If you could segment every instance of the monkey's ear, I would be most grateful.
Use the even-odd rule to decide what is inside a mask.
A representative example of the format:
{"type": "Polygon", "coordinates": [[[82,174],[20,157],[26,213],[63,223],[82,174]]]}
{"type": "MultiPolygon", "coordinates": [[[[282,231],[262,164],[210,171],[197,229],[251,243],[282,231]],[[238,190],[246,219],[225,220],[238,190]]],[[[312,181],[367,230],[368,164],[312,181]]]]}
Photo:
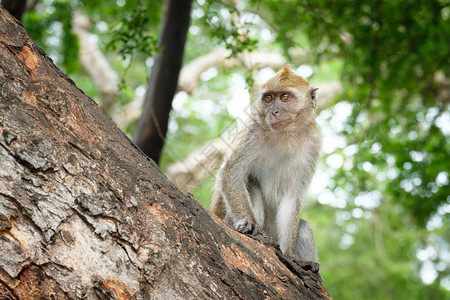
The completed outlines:
{"type": "Polygon", "coordinates": [[[314,110],[316,107],[316,91],[319,89],[317,88],[313,88],[310,93],[311,95],[312,103],[314,110]]]}

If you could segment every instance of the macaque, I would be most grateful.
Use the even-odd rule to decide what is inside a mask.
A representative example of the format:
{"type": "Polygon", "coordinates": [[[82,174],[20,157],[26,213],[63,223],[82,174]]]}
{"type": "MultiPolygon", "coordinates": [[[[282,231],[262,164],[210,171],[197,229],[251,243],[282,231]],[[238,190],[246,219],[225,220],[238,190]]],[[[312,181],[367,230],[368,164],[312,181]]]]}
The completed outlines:
{"type": "Polygon", "coordinates": [[[229,157],[225,159],[217,175],[211,209],[214,213],[239,232],[247,234],[257,234],[261,230],[278,242],[283,253],[290,256],[296,256],[299,260],[318,262],[317,250],[310,223],[299,216],[310,182],[315,171],[321,147],[321,135],[315,120],[316,90],[303,78],[293,73],[289,65],[287,65],[263,85],[252,107],[250,120],[245,128],[240,132],[235,146],[229,157]]]}

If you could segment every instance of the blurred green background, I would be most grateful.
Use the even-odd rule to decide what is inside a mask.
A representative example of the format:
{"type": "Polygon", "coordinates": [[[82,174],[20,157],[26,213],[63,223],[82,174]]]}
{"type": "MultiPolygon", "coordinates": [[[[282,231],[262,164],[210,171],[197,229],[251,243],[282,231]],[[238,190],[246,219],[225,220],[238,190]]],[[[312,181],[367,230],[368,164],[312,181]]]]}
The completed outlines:
{"type": "MultiPolygon", "coordinates": [[[[165,170],[210,140],[216,139],[239,118],[239,114],[250,102],[259,84],[275,72],[271,67],[245,63],[229,65],[225,62],[256,52],[277,54],[293,65],[298,73],[320,88],[336,81],[340,87],[317,117],[324,136],[323,154],[303,216],[313,224],[318,245],[324,285],[332,297],[339,299],[450,299],[450,221],[449,155],[450,113],[448,106],[450,95],[450,1],[400,0],[325,1],[263,0],[198,0],[193,2],[190,27],[184,55],[184,67],[216,49],[228,49],[227,59],[202,73],[193,92],[179,91],[174,99],[164,151],[159,167],[165,170]]],[[[27,31],[56,63],[69,75],[84,92],[97,101],[101,96],[91,74],[81,62],[80,57],[85,45],[78,34],[72,32],[75,12],[85,15],[90,22],[86,32],[89,42],[100,50],[117,78],[116,110],[123,114],[114,118],[131,137],[137,118],[126,118],[127,108],[135,99],[144,96],[154,56],[160,49],[156,48],[164,1],[148,0],[84,1],[30,0],[22,21],[27,31]]],[[[190,189],[198,200],[207,207],[210,199],[213,176],[190,189]]]]}

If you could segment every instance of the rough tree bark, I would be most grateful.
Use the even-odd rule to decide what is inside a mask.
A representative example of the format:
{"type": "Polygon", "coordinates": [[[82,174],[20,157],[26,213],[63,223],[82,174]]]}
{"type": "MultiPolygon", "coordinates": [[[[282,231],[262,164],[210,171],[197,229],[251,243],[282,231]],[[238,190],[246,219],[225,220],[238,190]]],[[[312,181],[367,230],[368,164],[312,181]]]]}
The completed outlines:
{"type": "Polygon", "coordinates": [[[331,299],[320,282],[318,275],[310,270],[311,264],[298,262],[286,257],[263,236],[251,237],[239,234],[208,213],[191,195],[182,193],[165,177],[152,160],[148,159],[86,95],[65,75],[52,62],[30,38],[19,23],[0,7],[0,291],[0,298],[13,299],[320,299],[331,299]]]}
{"type": "Polygon", "coordinates": [[[175,94],[177,85],[179,72],[181,68],[182,60],[187,33],[189,26],[192,0],[166,0],[162,27],[158,46],[163,47],[161,53],[155,57],[155,61],[152,70],[146,95],[142,114],[136,126],[134,138],[136,143],[142,151],[158,163],[167,132],[169,115],[172,105],[172,101],[175,94]]]}

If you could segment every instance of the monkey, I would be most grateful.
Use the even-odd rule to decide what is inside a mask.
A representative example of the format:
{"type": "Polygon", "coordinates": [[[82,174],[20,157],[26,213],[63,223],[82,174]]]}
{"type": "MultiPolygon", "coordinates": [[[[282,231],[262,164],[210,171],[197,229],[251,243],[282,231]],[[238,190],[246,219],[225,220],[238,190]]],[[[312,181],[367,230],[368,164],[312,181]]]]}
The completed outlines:
{"type": "Polygon", "coordinates": [[[229,156],[225,158],[217,174],[210,209],[215,214],[239,232],[254,235],[262,231],[274,239],[280,246],[281,251],[288,256],[294,256],[302,261],[318,262],[317,248],[310,223],[299,216],[313,175],[315,171],[321,148],[321,134],[315,119],[316,89],[300,76],[295,75],[288,64],[263,84],[251,108],[250,119],[240,132],[229,156]]]}

